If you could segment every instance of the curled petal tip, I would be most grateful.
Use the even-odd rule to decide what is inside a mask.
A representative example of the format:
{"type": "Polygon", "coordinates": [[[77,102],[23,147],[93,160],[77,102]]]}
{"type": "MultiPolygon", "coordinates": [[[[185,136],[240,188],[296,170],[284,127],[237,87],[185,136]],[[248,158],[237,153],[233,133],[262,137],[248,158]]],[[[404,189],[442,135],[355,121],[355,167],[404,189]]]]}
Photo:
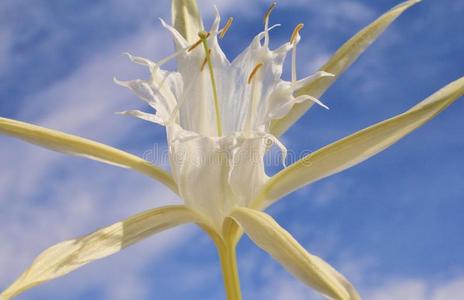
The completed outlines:
{"type": "Polygon", "coordinates": [[[329,107],[322,102],[320,101],[316,102],[316,103],[327,110],[330,110],[330,107],[329,107]]]}
{"type": "Polygon", "coordinates": [[[129,86],[127,82],[125,81],[118,80],[116,77],[113,77],[113,81],[114,83],[123,87],[127,87],[129,86]]]}
{"type": "Polygon", "coordinates": [[[220,15],[219,9],[218,9],[217,5],[213,5],[213,6],[215,13],[216,17],[219,17],[220,15]]]}
{"type": "Polygon", "coordinates": [[[391,10],[393,10],[397,9],[401,7],[405,7],[407,8],[416,4],[420,2],[422,2],[422,0],[408,0],[408,1],[401,3],[392,8],[391,10]]]}

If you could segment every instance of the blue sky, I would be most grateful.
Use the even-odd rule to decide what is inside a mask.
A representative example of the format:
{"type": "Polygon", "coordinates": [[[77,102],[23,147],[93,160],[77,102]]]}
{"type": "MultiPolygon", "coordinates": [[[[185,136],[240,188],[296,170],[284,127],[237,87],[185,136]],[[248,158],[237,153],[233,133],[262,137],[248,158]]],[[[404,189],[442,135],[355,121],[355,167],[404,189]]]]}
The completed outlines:
{"type": "MultiPolygon", "coordinates": [[[[310,251],[326,259],[350,278],[366,299],[458,300],[464,287],[464,157],[464,104],[462,99],[432,121],[384,152],[360,165],[291,194],[270,209],[270,213],[310,251]]],[[[169,1],[134,0],[66,1],[47,1],[5,0],[0,3],[0,116],[23,120],[108,143],[141,156],[155,147],[166,149],[163,128],[134,119],[118,116],[114,112],[143,106],[132,94],[113,84],[112,78],[128,79],[147,76],[145,70],[130,63],[121,53],[126,51],[156,60],[172,52],[170,38],[157,21],[158,16],[169,20],[169,1]]],[[[0,287],[4,287],[16,277],[41,250],[57,242],[84,234],[149,208],[180,201],[168,190],[141,175],[95,162],[54,153],[0,135],[0,287]]],[[[321,99],[331,107],[329,111],[314,107],[282,138],[287,147],[296,153],[312,150],[405,110],[464,73],[464,36],[461,31],[464,2],[457,0],[424,1],[405,13],[321,99]]],[[[27,292],[17,299],[224,299],[219,267],[212,242],[195,226],[185,226],[156,236],[112,257],[85,267],[70,275],[27,292]]],[[[279,2],[271,21],[284,25],[272,32],[272,46],[287,41],[295,25],[305,22],[298,54],[300,77],[313,72],[346,40],[399,1],[297,0],[279,2]]],[[[245,237],[239,245],[239,265],[245,299],[320,299],[286,272],[245,237]]],[[[235,57],[262,27],[262,17],[268,2],[239,0],[199,1],[208,25],[211,19],[213,2],[217,4],[224,18],[235,16],[235,22],[222,44],[229,57],[235,57]]]]}

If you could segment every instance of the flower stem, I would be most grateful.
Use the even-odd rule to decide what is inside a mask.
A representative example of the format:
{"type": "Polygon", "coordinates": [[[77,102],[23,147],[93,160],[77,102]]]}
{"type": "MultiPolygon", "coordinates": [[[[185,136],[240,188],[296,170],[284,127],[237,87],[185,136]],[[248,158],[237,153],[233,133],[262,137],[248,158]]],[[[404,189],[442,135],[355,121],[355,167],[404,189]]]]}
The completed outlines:
{"type": "Polygon", "coordinates": [[[227,300],[240,300],[242,299],[240,287],[240,283],[238,273],[236,257],[236,243],[231,241],[223,240],[215,240],[218,252],[220,258],[224,281],[225,288],[227,297],[227,300]]]}

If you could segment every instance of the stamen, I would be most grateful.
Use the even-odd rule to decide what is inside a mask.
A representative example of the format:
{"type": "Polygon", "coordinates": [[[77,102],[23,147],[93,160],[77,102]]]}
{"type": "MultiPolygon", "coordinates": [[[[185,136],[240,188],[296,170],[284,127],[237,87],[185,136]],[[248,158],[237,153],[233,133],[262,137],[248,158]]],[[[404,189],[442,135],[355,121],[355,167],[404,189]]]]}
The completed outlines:
{"type": "Polygon", "coordinates": [[[299,33],[304,26],[304,24],[303,23],[299,23],[295,28],[290,39],[290,43],[293,45],[292,54],[292,58],[291,75],[292,85],[293,83],[294,85],[297,80],[296,60],[296,50],[298,41],[299,33]]]}
{"type": "MultiPolygon", "coordinates": [[[[192,51],[196,48],[201,44],[203,43],[203,39],[201,38],[193,44],[190,48],[188,48],[187,52],[191,52],[192,51]]],[[[206,34],[205,40],[206,39],[208,38],[210,34],[209,32],[205,32],[206,34]]]]}
{"type": "Polygon", "coordinates": [[[206,57],[206,61],[208,66],[212,87],[213,94],[214,106],[216,117],[216,124],[218,136],[222,136],[222,125],[221,116],[218,97],[217,90],[216,82],[215,80],[214,71],[211,58],[211,52],[209,48],[207,40],[210,34],[210,33],[203,31],[198,33],[200,40],[203,45],[206,57]]]}
{"type": "Polygon", "coordinates": [[[245,131],[247,132],[251,132],[252,130],[253,123],[253,119],[256,114],[256,100],[259,96],[257,95],[258,91],[257,86],[256,87],[257,82],[254,79],[259,71],[263,65],[261,62],[254,67],[248,78],[248,84],[251,84],[250,97],[250,101],[249,108],[245,124],[245,131]]]}
{"type": "Polygon", "coordinates": [[[231,26],[233,22],[233,17],[230,17],[227,21],[225,25],[220,31],[220,35],[219,35],[221,39],[224,38],[225,35],[231,26]]]}
{"type": "Polygon", "coordinates": [[[275,7],[276,7],[277,3],[275,2],[273,2],[267,10],[264,16],[264,21],[265,23],[268,22],[270,15],[275,7]]]}
{"type": "Polygon", "coordinates": [[[203,72],[204,69],[208,61],[208,58],[206,57],[211,55],[211,49],[208,50],[208,55],[206,56],[205,57],[203,63],[202,63],[200,71],[203,72]]]}
{"type": "Polygon", "coordinates": [[[264,64],[260,63],[256,65],[250,74],[247,81],[249,85],[250,84],[251,84],[253,79],[259,70],[263,65],[264,64]]]}
{"type": "Polygon", "coordinates": [[[266,12],[264,16],[265,32],[264,46],[268,46],[269,42],[269,19],[272,12],[276,6],[278,4],[275,2],[273,2],[270,6],[266,12]]]}
{"type": "Polygon", "coordinates": [[[295,28],[291,36],[290,42],[291,44],[295,44],[297,37],[299,33],[304,26],[304,24],[303,23],[299,23],[295,28]]]}

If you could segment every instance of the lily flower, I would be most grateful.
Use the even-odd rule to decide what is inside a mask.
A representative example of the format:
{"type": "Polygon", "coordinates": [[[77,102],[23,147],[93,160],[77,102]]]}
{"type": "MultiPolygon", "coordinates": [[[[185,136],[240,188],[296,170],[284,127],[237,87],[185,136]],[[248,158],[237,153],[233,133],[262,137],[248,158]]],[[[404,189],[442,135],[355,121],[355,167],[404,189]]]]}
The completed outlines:
{"type": "Polygon", "coordinates": [[[314,104],[326,107],[318,99],[331,85],[394,20],[418,1],[411,0],[394,7],[358,33],[342,46],[317,73],[302,79],[297,79],[295,56],[302,25],[296,27],[288,42],[273,51],[269,47],[269,22],[274,3],[264,16],[264,29],[238,57],[230,62],[221,50],[218,39],[224,36],[232,23],[230,18],[221,29],[219,12],[208,32],[204,28],[195,0],[172,0],[173,26],[161,21],[175,41],[176,52],[157,63],[144,58],[128,55],[131,60],[149,68],[151,76],[148,80],[115,81],[131,90],[154,109],[152,113],[135,110],[122,112],[166,127],[171,169],[170,173],[136,156],[100,143],[57,131],[10,119],[0,118],[0,132],[52,150],[83,157],[134,170],[161,182],[184,200],[185,204],[161,207],[146,211],[82,237],[57,244],[43,251],[16,281],[0,294],[0,299],[10,299],[33,287],[66,274],[94,261],[116,253],[127,247],[159,232],[186,223],[196,223],[215,241],[222,266],[227,299],[234,300],[241,299],[236,259],[236,245],[244,232],[256,245],[266,251],[294,276],[329,299],[346,300],[360,299],[359,295],[347,279],[319,257],[310,253],[302,246],[264,210],[284,196],[301,187],[351,167],[382,151],[431,119],[464,94],[464,77],[454,81],[405,112],[364,129],[322,148],[290,165],[271,177],[265,174],[263,157],[272,145],[277,145],[281,150],[284,162],[286,150],[278,138],[314,104]],[[292,73],[290,82],[281,79],[283,64],[288,53],[291,53],[292,73]],[[173,59],[177,60],[177,71],[162,70],[162,65],[173,59]]]}

